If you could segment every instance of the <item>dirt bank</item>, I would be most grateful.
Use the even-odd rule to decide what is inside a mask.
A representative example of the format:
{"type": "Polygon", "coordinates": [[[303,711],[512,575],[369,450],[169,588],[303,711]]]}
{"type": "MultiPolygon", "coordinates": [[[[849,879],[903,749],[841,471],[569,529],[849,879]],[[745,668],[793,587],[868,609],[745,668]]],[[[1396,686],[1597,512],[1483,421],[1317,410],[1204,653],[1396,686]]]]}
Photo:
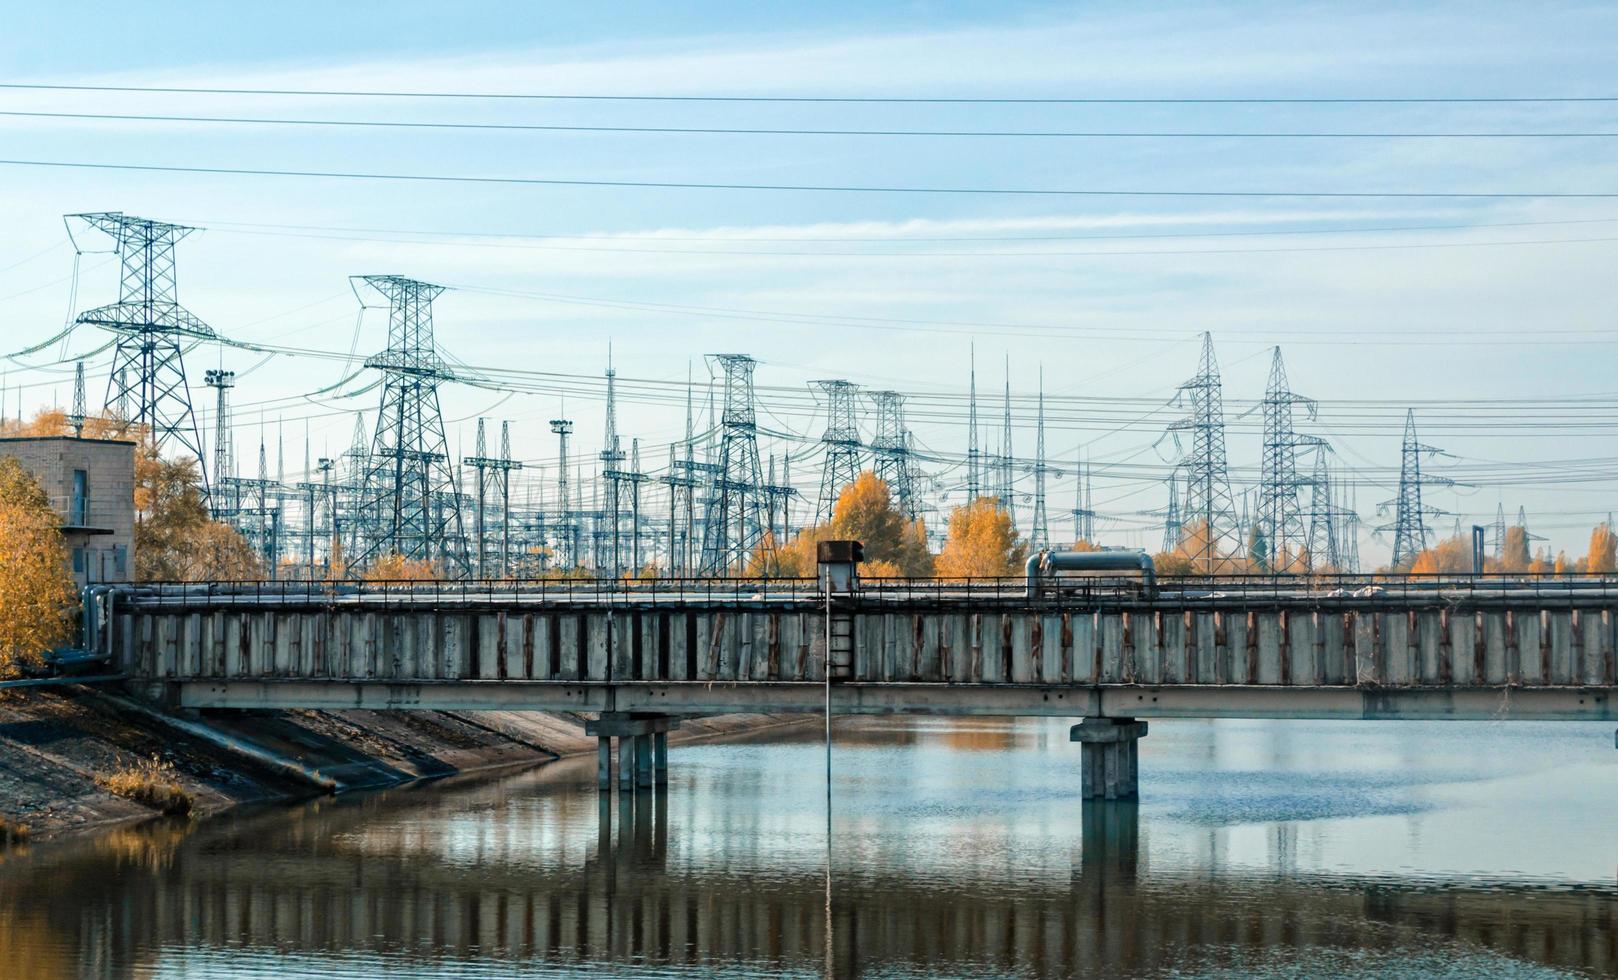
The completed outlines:
{"type": "MultiPolygon", "coordinates": [[[[203,816],[243,803],[289,799],[321,792],[375,787],[493,767],[534,764],[595,750],[595,740],[584,735],[582,716],[533,712],[453,712],[295,711],[212,712],[170,719],[118,694],[68,687],[0,692],[0,821],[26,826],[32,838],[56,836],[154,816],[154,807],[115,795],[98,782],[118,771],[141,767],[179,785],[193,802],[193,813],[203,816]]],[[[686,721],[670,738],[672,744],[803,721],[789,716],[734,715],[686,721]]]]}

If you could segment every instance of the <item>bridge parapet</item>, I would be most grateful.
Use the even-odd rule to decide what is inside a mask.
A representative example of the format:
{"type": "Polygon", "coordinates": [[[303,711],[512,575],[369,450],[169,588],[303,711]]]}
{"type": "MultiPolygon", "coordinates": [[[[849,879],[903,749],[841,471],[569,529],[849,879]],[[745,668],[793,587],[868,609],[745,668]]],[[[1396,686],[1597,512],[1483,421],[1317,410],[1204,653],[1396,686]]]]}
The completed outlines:
{"type": "MultiPolygon", "coordinates": [[[[854,629],[850,683],[980,687],[1213,686],[1399,688],[1613,687],[1617,588],[1607,580],[1420,582],[1395,591],[1360,578],[1358,589],[1273,579],[1165,582],[1154,600],[1143,600],[1127,582],[1090,581],[1030,598],[1020,582],[862,582],[861,592],[838,605],[854,629]]],[[[144,588],[116,593],[98,621],[128,674],[149,681],[295,680],[358,683],[509,681],[609,685],[637,682],[814,684],[824,682],[825,610],[812,582],[711,581],[607,588],[551,583],[440,583],[424,586],[293,583],[144,588]]]]}

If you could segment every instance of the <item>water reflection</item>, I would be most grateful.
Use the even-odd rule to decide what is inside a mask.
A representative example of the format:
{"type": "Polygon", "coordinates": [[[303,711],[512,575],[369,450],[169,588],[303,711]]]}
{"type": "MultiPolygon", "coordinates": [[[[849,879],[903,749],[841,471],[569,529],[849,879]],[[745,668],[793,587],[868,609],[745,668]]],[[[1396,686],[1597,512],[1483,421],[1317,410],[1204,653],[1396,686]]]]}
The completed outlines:
{"type": "MultiPolygon", "coordinates": [[[[5,855],[0,871],[0,976],[517,976],[657,974],[821,975],[827,956],[819,747],[808,732],[778,744],[714,745],[677,750],[669,792],[596,793],[592,759],[521,774],[249,812],[197,824],[169,823],[5,855]]],[[[1211,755],[1194,728],[1159,743],[1142,802],[1079,807],[1070,749],[1052,725],[974,722],[958,730],[932,723],[850,725],[839,736],[830,956],[836,976],[1297,975],[1493,975],[1618,969],[1618,893],[1604,875],[1552,876],[1564,858],[1543,848],[1518,855],[1523,874],[1457,874],[1427,841],[1491,819],[1469,795],[1484,780],[1449,752],[1432,752],[1424,764],[1441,777],[1398,781],[1422,807],[1358,819],[1206,821],[1182,795],[1207,793],[1242,758],[1279,751],[1329,785],[1334,770],[1308,730],[1287,731],[1289,750],[1250,744],[1259,729],[1215,732],[1228,747],[1211,755]],[[1341,860],[1370,832],[1386,834],[1415,821],[1354,867],[1341,860]]],[[[1496,768],[1513,773],[1511,732],[1490,748],[1496,768]]],[[[1577,853],[1608,836],[1593,822],[1582,839],[1562,842],[1577,853]]],[[[1590,786],[1588,819],[1598,819],[1612,792],[1590,786]]],[[[1513,794],[1525,777],[1560,786],[1554,773],[1505,779],[1513,794]]],[[[1341,780],[1353,786],[1362,774],[1351,764],[1341,780]]]]}

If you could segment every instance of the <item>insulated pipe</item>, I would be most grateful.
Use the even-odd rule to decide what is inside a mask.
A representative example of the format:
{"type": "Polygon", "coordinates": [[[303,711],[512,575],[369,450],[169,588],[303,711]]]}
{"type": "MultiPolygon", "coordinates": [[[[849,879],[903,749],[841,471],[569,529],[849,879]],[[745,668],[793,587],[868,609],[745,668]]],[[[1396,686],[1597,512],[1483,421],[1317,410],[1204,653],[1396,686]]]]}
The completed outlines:
{"type": "Polygon", "coordinates": [[[1037,597],[1040,580],[1045,575],[1059,570],[1080,571],[1138,571],[1142,574],[1145,597],[1152,600],[1156,595],[1155,566],[1149,553],[1135,551],[1095,551],[1089,552],[1045,551],[1029,557],[1024,565],[1028,597],[1032,599],[1037,597]]]}

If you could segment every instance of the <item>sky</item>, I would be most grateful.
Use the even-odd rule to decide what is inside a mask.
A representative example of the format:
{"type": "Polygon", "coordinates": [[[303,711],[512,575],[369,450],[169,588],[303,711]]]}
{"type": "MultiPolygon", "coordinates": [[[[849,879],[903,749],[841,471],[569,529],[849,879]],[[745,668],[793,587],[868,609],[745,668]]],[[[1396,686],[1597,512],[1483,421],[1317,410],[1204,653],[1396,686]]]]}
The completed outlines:
{"type": "MultiPolygon", "coordinates": [[[[1422,138],[1245,137],[1233,133],[1618,133],[1618,103],[973,104],[496,99],[101,92],[0,88],[0,112],[592,127],[597,131],[453,129],[0,116],[0,348],[19,352],[59,333],[70,312],[112,299],[115,269],[81,225],[78,278],[63,214],[115,210],[199,227],[179,251],[180,300],[224,337],[324,354],[276,357],[210,344],[190,352],[188,366],[237,370],[237,452],[284,443],[288,480],[301,478],[306,433],[314,457],[346,448],[359,412],[374,420],[377,392],[363,375],[320,396],[385,342],[385,317],[360,311],[349,275],[401,274],[451,287],[434,305],[438,344],[472,383],[442,389],[452,452],[469,454],[476,417],[510,421],[515,456],[555,473],[551,417],[576,418],[575,454],[588,469],[601,443],[608,344],[621,384],[618,426],[655,471],[684,429],[684,378],[695,376],[701,410],[713,352],[755,356],[763,426],[765,454],[790,454],[807,512],[819,486],[814,442],[827,421],[807,382],[830,377],[907,393],[932,501],[961,503],[969,352],[975,351],[985,449],[996,449],[1009,364],[1022,516],[1032,509],[1036,395],[1043,379],[1052,537],[1068,537],[1076,459],[1090,459],[1103,542],[1156,548],[1174,447],[1175,387],[1196,372],[1200,333],[1211,332],[1222,369],[1232,479],[1238,494],[1258,477],[1260,399],[1279,344],[1292,390],[1319,401],[1297,424],[1331,442],[1335,470],[1368,527],[1389,521],[1406,407],[1415,407],[1427,474],[1463,485],[1426,487],[1437,532],[1526,508],[1531,530],[1575,555],[1618,499],[1611,271],[1618,248],[1618,199],[1547,196],[1618,193],[1612,137],[1422,138]],[[89,169],[82,164],[581,180],[610,185],[530,185],[89,169]],[[600,127],[1209,134],[1171,137],[935,136],[601,132],[600,127]],[[623,186],[615,182],[878,188],[852,191],[623,186]],[[905,192],[895,189],[1139,191],[1136,195],[905,192]],[[1512,198],[1280,196],[1461,193],[1520,194],[1512,198]],[[520,377],[522,393],[490,390],[520,377]]],[[[341,91],[823,98],[1280,99],[1618,97],[1618,8],[1596,4],[1490,5],[767,4],[466,5],[214,5],[26,5],[0,31],[0,83],[341,91]]],[[[73,360],[86,357],[93,403],[106,387],[106,338],[82,329],[43,350],[6,361],[7,411],[68,400],[73,360]]],[[[1364,535],[1366,561],[1386,561],[1390,540],[1364,535]]]]}

